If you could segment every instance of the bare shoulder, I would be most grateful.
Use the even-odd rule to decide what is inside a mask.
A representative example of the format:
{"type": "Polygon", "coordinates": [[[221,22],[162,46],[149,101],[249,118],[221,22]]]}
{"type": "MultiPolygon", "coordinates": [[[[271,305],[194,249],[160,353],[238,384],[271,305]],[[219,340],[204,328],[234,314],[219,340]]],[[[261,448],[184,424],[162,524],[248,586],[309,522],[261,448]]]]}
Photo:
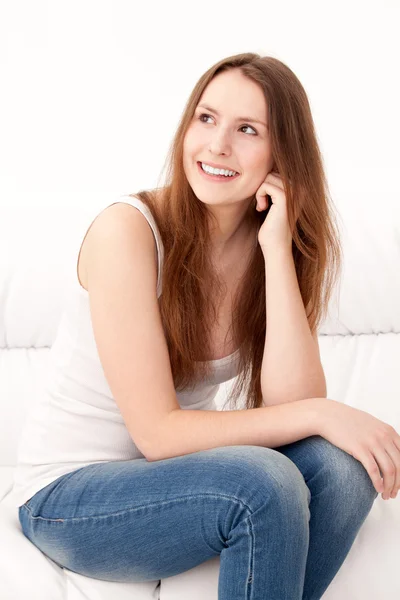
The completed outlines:
{"type": "Polygon", "coordinates": [[[150,226],[145,216],[135,207],[131,204],[120,201],[107,207],[99,213],[89,227],[82,242],[78,257],[77,272],[80,285],[88,292],[88,267],[94,257],[95,246],[98,240],[103,240],[114,232],[125,232],[136,236],[140,235],[144,243],[153,248],[153,254],[157,265],[157,250],[153,234],[150,226]]]}

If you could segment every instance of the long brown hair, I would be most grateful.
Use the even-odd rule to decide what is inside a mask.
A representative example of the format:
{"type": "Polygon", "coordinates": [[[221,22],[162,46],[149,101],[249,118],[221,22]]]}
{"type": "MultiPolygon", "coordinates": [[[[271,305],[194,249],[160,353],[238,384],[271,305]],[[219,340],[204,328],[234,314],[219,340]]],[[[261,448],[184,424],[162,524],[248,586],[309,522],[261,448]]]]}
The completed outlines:
{"type": "MultiPolygon", "coordinates": [[[[211,355],[210,334],[217,318],[218,300],[223,292],[223,287],[210,259],[210,242],[207,212],[192,190],[183,168],[183,147],[185,134],[191,123],[198,103],[207,85],[217,74],[230,69],[240,69],[241,73],[259,85],[264,93],[268,109],[269,132],[275,168],[283,180],[287,203],[289,224],[293,233],[292,251],[300,290],[311,332],[315,332],[327,312],[329,300],[341,266],[342,252],[339,234],[333,213],[328,186],[307,95],[295,74],[278,59],[253,53],[243,53],[221,60],[200,77],[189,98],[166,158],[167,172],[166,186],[150,191],[141,191],[134,194],[146,204],[156,220],[164,246],[163,287],[159,305],[170,357],[171,367],[176,390],[192,388],[198,380],[208,376],[211,366],[203,358],[211,355]]],[[[260,379],[266,332],[265,263],[261,247],[257,244],[234,300],[231,329],[235,347],[239,349],[239,374],[227,400],[235,407],[239,398],[244,398],[246,408],[255,408],[263,405],[260,379]]],[[[254,225],[255,233],[266,217],[265,212],[255,211],[255,194],[246,217],[254,225]]]]}

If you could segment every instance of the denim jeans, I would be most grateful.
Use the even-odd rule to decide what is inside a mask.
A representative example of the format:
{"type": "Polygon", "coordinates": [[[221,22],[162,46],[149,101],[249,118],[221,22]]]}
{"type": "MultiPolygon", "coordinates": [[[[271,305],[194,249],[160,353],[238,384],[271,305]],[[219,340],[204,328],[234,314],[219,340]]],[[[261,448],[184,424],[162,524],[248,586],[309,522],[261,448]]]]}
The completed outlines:
{"type": "Polygon", "coordinates": [[[275,449],[250,445],[225,446],[152,462],[142,459],[91,464],[62,476],[38,492],[19,509],[19,518],[24,535],[48,557],[60,566],[92,578],[118,582],[138,582],[163,579],[186,571],[218,555],[220,559],[218,600],[319,600],[344,561],[378,494],[363,464],[317,434],[275,449]]]}

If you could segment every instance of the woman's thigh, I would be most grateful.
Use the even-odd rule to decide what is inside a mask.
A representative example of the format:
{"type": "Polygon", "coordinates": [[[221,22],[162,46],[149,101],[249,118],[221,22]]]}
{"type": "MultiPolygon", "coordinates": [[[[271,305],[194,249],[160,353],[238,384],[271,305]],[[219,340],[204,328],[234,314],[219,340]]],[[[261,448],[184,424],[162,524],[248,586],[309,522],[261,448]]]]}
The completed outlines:
{"type": "Polygon", "coordinates": [[[143,581],[160,579],[186,571],[218,555],[226,547],[231,525],[247,518],[278,493],[294,499],[295,506],[307,506],[309,491],[300,472],[291,460],[273,449],[257,446],[242,445],[221,447],[153,462],[141,459],[100,463],[89,465],[59,478],[41,490],[19,509],[19,517],[24,535],[47,556],[61,566],[90,577],[112,581],[143,581]]]}

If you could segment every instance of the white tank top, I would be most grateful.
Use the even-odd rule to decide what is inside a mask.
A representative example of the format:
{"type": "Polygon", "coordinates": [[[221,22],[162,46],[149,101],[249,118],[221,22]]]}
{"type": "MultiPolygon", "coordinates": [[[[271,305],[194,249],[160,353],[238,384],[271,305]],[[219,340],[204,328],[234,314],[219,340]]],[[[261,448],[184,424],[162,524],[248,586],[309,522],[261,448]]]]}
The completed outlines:
{"type": "MultiPolygon", "coordinates": [[[[131,438],[105,377],[99,357],[92,329],[88,293],[79,283],[77,272],[77,261],[82,242],[90,226],[98,215],[110,204],[92,213],[93,217],[78,231],[72,254],[68,275],[68,289],[70,293],[67,297],[54,342],[49,352],[49,369],[46,375],[43,387],[25,421],[19,442],[16,467],[14,471],[13,503],[18,507],[25,503],[37,492],[61,476],[93,463],[127,460],[144,457],[131,438]]],[[[177,392],[177,399],[182,409],[196,409],[217,410],[214,400],[220,384],[236,376],[239,350],[219,360],[209,361],[213,368],[209,380],[200,382],[194,390],[177,392]]],[[[162,294],[162,269],[164,250],[159,231],[154,218],[147,205],[135,197],[123,195],[115,201],[127,203],[140,210],[151,226],[156,242],[158,258],[157,298],[162,294]]]]}

